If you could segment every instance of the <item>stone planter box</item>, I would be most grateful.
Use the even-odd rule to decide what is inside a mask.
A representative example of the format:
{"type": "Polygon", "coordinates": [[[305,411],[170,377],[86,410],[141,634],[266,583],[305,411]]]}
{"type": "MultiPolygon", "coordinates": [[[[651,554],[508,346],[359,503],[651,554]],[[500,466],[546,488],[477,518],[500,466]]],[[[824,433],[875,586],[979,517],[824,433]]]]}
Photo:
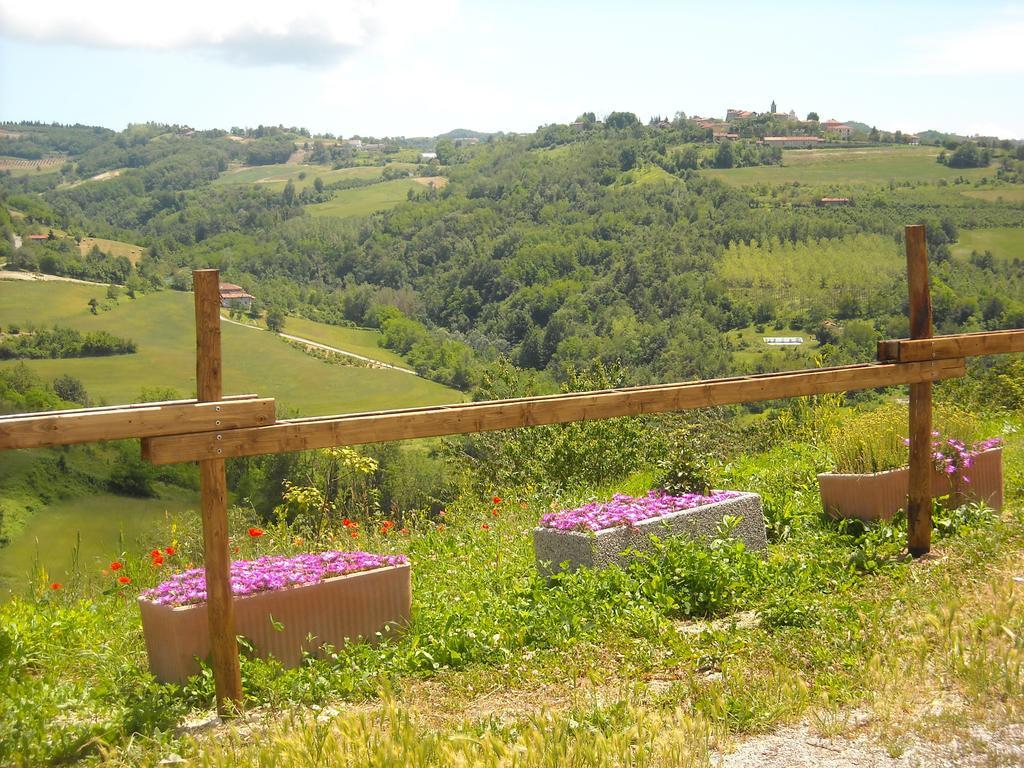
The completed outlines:
{"type": "Polygon", "coordinates": [[[767,545],[765,523],[759,495],[752,493],[743,493],[736,497],[641,521],[634,526],[617,526],[597,531],[567,531],[538,526],[533,532],[534,546],[538,570],[542,575],[549,576],[562,570],[561,563],[567,563],[566,570],[571,572],[581,567],[602,568],[612,564],[624,565],[628,560],[625,550],[644,551],[652,548],[652,535],[662,539],[677,536],[687,536],[691,538],[713,538],[723,517],[727,515],[737,517],[740,521],[734,532],[734,537],[740,539],[752,550],[763,550],[767,545]]]}
{"type": "MultiPolygon", "coordinates": [[[[409,621],[411,614],[411,569],[408,563],[338,576],[315,583],[238,597],[234,599],[235,633],[247,637],[261,658],[274,657],[287,667],[298,666],[305,652],[314,652],[325,644],[340,648],[349,640],[363,639],[372,642],[394,633],[409,621]]],[[[197,658],[206,659],[210,652],[207,607],[205,603],[183,606],[161,605],[140,597],[138,601],[151,671],[160,682],[182,683],[201,670],[197,658]]]]}
{"type": "MultiPolygon", "coordinates": [[[[823,510],[833,518],[851,518],[869,521],[890,519],[897,511],[905,508],[909,486],[909,468],[905,468],[870,474],[850,474],[826,473],[818,475],[823,510]]],[[[947,497],[943,504],[949,508],[955,508],[971,502],[982,502],[999,511],[1002,507],[1004,498],[1002,463],[1002,449],[998,447],[978,453],[967,473],[971,483],[965,483],[958,477],[951,477],[934,470],[932,476],[932,497],[947,497]]]]}

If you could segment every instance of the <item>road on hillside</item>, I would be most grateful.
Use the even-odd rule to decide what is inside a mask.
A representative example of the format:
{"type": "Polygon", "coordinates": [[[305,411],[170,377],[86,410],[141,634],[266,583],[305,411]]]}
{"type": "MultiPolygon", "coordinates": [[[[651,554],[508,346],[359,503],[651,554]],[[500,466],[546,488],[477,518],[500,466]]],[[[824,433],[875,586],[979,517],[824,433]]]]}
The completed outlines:
{"type": "MultiPolygon", "coordinates": [[[[363,361],[368,363],[375,367],[385,368],[417,376],[420,376],[416,371],[391,364],[375,359],[308,339],[284,333],[278,333],[280,337],[314,348],[324,350],[363,361]]],[[[221,320],[225,322],[263,332],[266,329],[244,323],[238,322],[222,316],[221,320]]]]}

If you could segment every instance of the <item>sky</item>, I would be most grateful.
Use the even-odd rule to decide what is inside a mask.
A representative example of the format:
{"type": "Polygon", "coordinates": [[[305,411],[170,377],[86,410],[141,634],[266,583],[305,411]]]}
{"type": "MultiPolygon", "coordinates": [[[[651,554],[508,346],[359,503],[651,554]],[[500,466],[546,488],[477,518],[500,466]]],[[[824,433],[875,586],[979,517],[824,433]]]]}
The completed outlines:
{"type": "Polygon", "coordinates": [[[644,120],[654,115],[722,116],[730,106],[766,112],[774,99],[780,111],[817,112],[823,119],[856,120],[886,129],[913,132],[929,129],[1024,139],[1024,2],[785,2],[688,2],[565,0],[499,2],[456,0],[248,0],[241,2],[178,0],[172,3],[46,0],[0,0],[0,120],[42,120],[123,128],[129,123],[153,121],[209,128],[284,124],[345,136],[430,136],[455,128],[526,133],[548,123],[570,122],[582,112],[632,111],[644,120]]]}

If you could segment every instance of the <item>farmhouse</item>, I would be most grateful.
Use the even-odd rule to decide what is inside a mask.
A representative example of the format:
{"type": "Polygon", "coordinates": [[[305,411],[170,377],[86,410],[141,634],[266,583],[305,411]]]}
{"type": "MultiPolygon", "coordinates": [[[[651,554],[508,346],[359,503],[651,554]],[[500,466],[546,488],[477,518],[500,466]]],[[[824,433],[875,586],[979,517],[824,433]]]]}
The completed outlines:
{"type": "Polygon", "coordinates": [[[222,307],[229,308],[235,308],[250,309],[255,298],[238,285],[227,283],[220,283],[219,288],[220,302],[222,307]]]}
{"type": "Polygon", "coordinates": [[[783,148],[804,148],[813,147],[825,142],[821,137],[813,136],[766,136],[763,140],[766,145],[771,146],[777,146],[783,148]]]}
{"type": "Polygon", "coordinates": [[[728,108],[726,116],[726,120],[729,121],[740,119],[747,119],[756,116],[756,113],[751,111],[732,108],[728,108]]]}
{"type": "Polygon", "coordinates": [[[839,122],[833,119],[829,120],[822,125],[827,133],[837,136],[845,140],[850,138],[853,129],[848,125],[839,122]]]}
{"type": "Polygon", "coordinates": [[[713,140],[719,143],[724,140],[735,140],[739,139],[739,134],[734,132],[717,131],[713,131],[713,140]]]}

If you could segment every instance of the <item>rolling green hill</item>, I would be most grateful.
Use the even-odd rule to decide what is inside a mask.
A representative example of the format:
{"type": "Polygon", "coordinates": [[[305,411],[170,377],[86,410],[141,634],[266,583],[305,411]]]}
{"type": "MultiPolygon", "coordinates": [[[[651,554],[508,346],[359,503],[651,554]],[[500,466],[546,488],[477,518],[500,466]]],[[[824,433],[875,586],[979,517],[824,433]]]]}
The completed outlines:
{"type": "MultiPolygon", "coordinates": [[[[52,282],[46,283],[0,281],[0,328],[15,323],[24,327],[28,320],[38,325],[58,323],[82,330],[104,330],[133,338],[140,348],[136,354],[105,358],[27,361],[29,366],[47,381],[66,373],[80,378],[93,399],[111,403],[136,401],[143,387],[170,387],[187,396],[194,392],[194,324],[191,294],[168,291],[141,295],[135,300],[122,298],[116,308],[91,316],[86,302],[93,297],[103,299],[105,287],[52,282]]],[[[224,389],[226,393],[256,393],[277,398],[280,405],[310,415],[443,403],[461,400],[461,393],[419,377],[391,370],[339,365],[319,361],[272,335],[224,323],[222,330],[224,365],[224,389]]]]}

